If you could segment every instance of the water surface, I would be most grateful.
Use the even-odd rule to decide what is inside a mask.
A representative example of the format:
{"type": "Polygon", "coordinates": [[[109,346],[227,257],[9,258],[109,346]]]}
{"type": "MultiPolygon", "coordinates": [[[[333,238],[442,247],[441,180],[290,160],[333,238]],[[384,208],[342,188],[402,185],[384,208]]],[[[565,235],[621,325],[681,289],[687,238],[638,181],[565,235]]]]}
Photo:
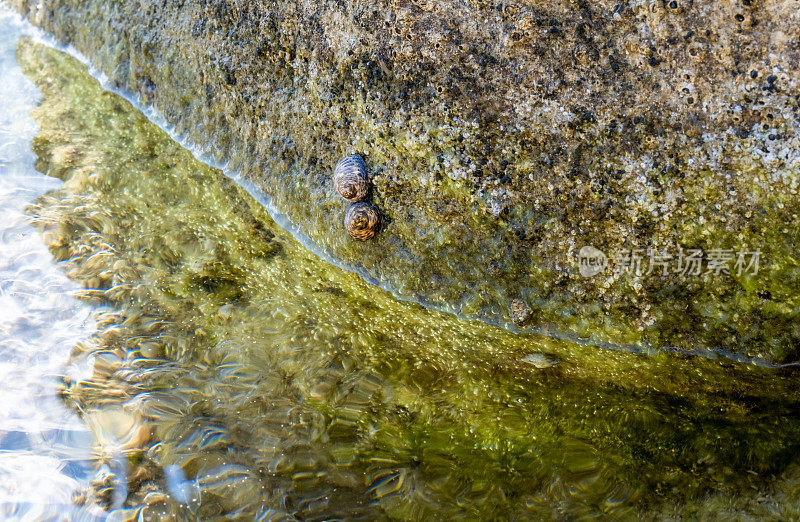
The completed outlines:
{"type": "Polygon", "coordinates": [[[66,366],[73,347],[96,330],[91,307],[72,296],[80,287],[56,265],[24,209],[39,196],[62,185],[60,181],[34,170],[35,155],[31,152],[31,142],[37,131],[36,123],[28,114],[40,98],[38,89],[22,72],[15,58],[16,44],[22,32],[21,26],[0,12],[0,134],[0,518],[38,520],[69,514],[74,517],[90,518],[91,510],[79,510],[72,500],[73,492],[88,484],[93,438],[89,429],[57,396],[61,375],[85,373],[88,368],[66,366]]]}

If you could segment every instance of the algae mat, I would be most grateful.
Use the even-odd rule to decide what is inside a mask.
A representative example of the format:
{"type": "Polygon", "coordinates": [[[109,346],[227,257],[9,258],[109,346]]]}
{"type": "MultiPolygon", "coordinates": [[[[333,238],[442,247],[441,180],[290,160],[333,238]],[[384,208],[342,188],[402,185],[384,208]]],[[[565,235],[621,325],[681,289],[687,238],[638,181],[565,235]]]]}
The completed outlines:
{"type": "Polygon", "coordinates": [[[97,306],[98,331],[91,341],[75,347],[72,362],[92,361],[93,374],[81,380],[64,378],[63,397],[95,432],[97,473],[91,489],[76,496],[76,502],[95,502],[126,516],[267,519],[389,518],[415,520],[432,518],[491,519],[715,515],[787,518],[799,516],[800,470],[795,462],[800,438],[800,405],[795,394],[798,372],[664,353],[652,356],[587,347],[530,334],[517,334],[394,299],[390,294],[317,258],[274,223],[263,207],[221,172],[197,161],[121,97],[103,90],[80,63],[60,52],[23,39],[17,59],[44,95],[33,115],[41,128],[34,142],[38,170],[66,181],[61,189],[44,195],[29,210],[51,251],[68,275],[85,286],[80,295],[97,306]],[[111,466],[121,454],[127,469],[111,466]]]}

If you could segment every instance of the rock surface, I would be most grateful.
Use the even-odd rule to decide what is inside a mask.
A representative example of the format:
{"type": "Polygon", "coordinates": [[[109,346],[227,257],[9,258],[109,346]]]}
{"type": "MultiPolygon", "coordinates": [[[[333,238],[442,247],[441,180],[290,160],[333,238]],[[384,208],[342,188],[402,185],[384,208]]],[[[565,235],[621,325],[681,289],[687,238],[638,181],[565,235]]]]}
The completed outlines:
{"type": "Polygon", "coordinates": [[[1,0],[86,55],[119,86],[155,106],[172,125],[265,189],[277,208],[334,256],[401,294],[467,316],[513,327],[510,303],[519,298],[530,307],[537,330],[596,342],[725,352],[777,362],[800,361],[797,188],[800,177],[800,14],[795,1],[645,2],[328,1],[211,1],[1,0]],[[331,188],[330,177],[337,160],[352,152],[364,155],[373,176],[375,201],[387,218],[384,231],[369,243],[355,243],[336,225],[347,206],[331,188]],[[591,278],[579,275],[577,254],[586,244],[607,254],[611,267],[591,278]],[[679,273],[678,246],[704,251],[702,274],[679,273]],[[760,251],[760,272],[736,270],[736,253],[760,251]],[[621,253],[641,249],[641,274],[621,269],[621,253]],[[665,276],[657,254],[664,250],[673,256],[665,276]],[[727,259],[729,275],[708,264],[710,259],[727,259]]]}

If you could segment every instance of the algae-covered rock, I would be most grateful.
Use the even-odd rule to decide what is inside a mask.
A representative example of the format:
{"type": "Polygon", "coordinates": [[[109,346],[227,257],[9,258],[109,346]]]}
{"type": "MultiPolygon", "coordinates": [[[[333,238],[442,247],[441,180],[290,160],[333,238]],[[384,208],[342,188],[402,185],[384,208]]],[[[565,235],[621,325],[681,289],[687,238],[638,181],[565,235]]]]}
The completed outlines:
{"type": "Polygon", "coordinates": [[[797,451],[800,429],[797,368],[771,368],[662,352],[652,356],[583,346],[534,334],[517,334],[403,301],[318,258],[276,224],[259,203],[219,171],[197,161],[123,99],[103,90],[80,63],[58,51],[22,40],[17,55],[21,68],[42,92],[42,104],[31,113],[40,129],[34,143],[38,170],[65,181],[62,187],[39,198],[29,211],[63,271],[86,288],[77,295],[96,306],[97,335],[75,347],[71,364],[90,371],[64,376],[63,396],[95,433],[98,445],[91,489],[75,500],[115,507],[124,519],[268,520],[395,519],[531,520],[599,518],[622,519],[709,518],[793,520],[800,514],[797,451]]]}
{"type": "Polygon", "coordinates": [[[211,1],[4,0],[37,24],[84,52],[112,82],[155,106],[175,128],[263,188],[278,210],[333,256],[400,294],[463,315],[513,327],[511,304],[520,299],[533,311],[525,327],[602,344],[669,347],[698,352],[719,351],[780,362],[800,361],[797,187],[800,180],[800,14],[795,3],[765,0],[588,2],[344,0],[315,2],[230,0],[211,1]],[[386,217],[385,230],[369,243],[354,242],[338,225],[347,205],[332,191],[331,172],[338,160],[351,152],[363,154],[374,177],[374,200],[386,217]],[[592,277],[580,276],[577,253],[586,245],[605,253],[608,268],[592,277]],[[684,263],[690,253],[700,272],[684,263]]]}

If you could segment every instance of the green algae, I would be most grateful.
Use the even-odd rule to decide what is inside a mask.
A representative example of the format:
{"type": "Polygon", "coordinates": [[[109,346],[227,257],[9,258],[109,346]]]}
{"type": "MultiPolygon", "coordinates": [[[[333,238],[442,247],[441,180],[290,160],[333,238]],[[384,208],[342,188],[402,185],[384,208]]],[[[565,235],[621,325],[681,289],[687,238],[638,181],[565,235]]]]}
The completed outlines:
{"type": "MultiPolygon", "coordinates": [[[[38,170],[66,180],[62,189],[43,196],[30,211],[65,273],[86,286],[82,297],[98,305],[98,335],[74,350],[74,361],[94,358],[94,375],[82,381],[65,380],[64,396],[97,432],[117,431],[112,447],[129,455],[128,494],[123,515],[317,519],[341,517],[420,520],[444,516],[464,519],[704,516],[791,518],[797,514],[797,441],[800,434],[800,406],[794,392],[798,374],[791,368],[773,369],[666,353],[648,356],[578,345],[533,334],[519,334],[393,299],[392,295],[318,259],[272,221],[265,208],[219,171],[197,161],[122,98],[102,90],[77,61],[53,49],[22,40],[17,54],[20,64],[44,95],[33,115],[41,128],[34,144],[38,170]],[[179,465],[199,493],[199,500],[180,504],[166,488],[165,466],[179,465]],[[523,360],[533,354],[559,363],[540,368],[523,360]]],[[[109,480],[99,477],[81,501],[109,503],[109,480]]],[[[98,467],[109,457],[99,435],[98,467]]]]}

